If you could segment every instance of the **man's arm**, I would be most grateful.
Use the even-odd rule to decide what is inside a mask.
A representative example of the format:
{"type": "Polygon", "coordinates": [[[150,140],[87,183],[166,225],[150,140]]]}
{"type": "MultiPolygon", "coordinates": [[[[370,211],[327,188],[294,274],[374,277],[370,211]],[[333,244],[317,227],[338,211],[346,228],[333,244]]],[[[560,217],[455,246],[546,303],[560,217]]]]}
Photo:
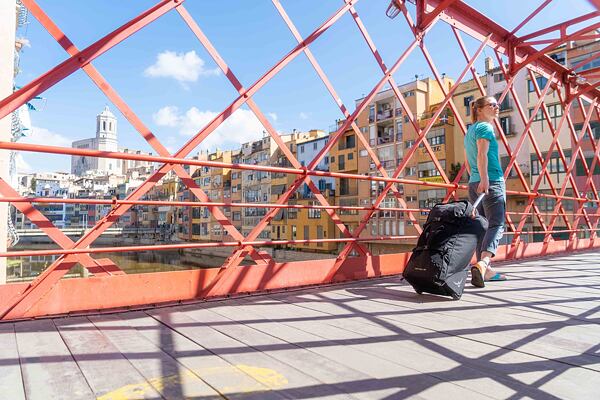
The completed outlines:
{"type": "Polygon", "coordinates": [[[489,188],[488,165],[488,159],[487,155],[489,148],[489,140],[481,138],[477,140],[478,155],[477,158],[477,164],[480,177],[480,183],[478,187],[478,193],[487,193],[489,188]]]}
{"type": "Polygon", "coordinates": [[[464,153],[465,163],[466,168],[469,175],[470,177],[471,173],[471,168],[467,158],[466,149],[464,149],[464,153]]]}

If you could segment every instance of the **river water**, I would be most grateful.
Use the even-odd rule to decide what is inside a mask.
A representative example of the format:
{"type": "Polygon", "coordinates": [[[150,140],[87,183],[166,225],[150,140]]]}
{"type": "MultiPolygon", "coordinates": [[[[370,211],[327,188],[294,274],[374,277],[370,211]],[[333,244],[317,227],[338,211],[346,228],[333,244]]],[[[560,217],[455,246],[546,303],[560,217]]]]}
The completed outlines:
{"type": "MultiPolygon", "coordinates": [[[[174,251],[146,251],[140,252],[96,253],[91,256],[96,259],[108,258],[115,262],[125,273],[142,273],[172,271],[194,269],[220,267],[226,258],[210,255],[194,256],[174,251]]],[[[30,256],[26,257],[13,257],[8,259],[7,282],[15,282],[28,281],[37,276],[56,260],[59,256],[30,256]]],[[[23,246],[18,245],[10,250],[14,251],[56,249],[56,245],[36,245],[28,244],[23,246]]],[[[67,277],[80,277],[84,275],[82,268],[78,265],[68,272],[67,277]]]]}

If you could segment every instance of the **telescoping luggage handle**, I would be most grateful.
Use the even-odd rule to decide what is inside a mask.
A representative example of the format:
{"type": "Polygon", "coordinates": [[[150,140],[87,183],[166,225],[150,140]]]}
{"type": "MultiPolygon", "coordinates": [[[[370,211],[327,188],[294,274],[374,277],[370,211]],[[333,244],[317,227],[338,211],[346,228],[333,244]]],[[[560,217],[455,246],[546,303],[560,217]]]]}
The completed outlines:
{"type": "Polygon", "coordinates": [[[473,208],[476,209],[483,199],[485,195],[485,193],[481,193],[473,204],[473,208]]]}

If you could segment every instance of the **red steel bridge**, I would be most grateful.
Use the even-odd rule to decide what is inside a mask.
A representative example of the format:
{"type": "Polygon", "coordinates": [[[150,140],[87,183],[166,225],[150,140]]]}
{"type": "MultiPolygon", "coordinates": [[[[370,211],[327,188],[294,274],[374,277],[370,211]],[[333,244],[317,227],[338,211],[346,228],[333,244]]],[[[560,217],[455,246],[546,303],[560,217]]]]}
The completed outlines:
{"type": "Polygon", "coordinates": [[[580,72],[577,68],[600,57],[600,51],[574,66],[559,64],[550,54],[566,42],[598,39],[599,12],[564,17],[564,22],[521,36],[521,30],[553,1],[543,0],[514,27],[503,27],[463,0],[393,0],[380,16],[408,26],[411,38],[397,48],[397,58],[385,62],[355,7],[359,0],[340,0],[339,8],[303,37],[279,0],[271,1],[297,43],[255,82],[241,82],[190,12],[185,0],[164,0],[83,49],[77,46],[34,0],[21,1],[64,50],[66,59],[0,101],[0,118],[6,118],[16,109],[81,69],[153,149],[156,155],[131,154],[1,141],[3,158],[8,150],[157,162],[161,167],[125,199],[103,200],[22,197],[6,180],[0,180],[0,201],[12,204],[59,246],[58,250],[4,251],[0,257],[51,255],[61,256],[30,282],[0,285],[0,332],[4,348],[0,353],[1,366],[21,377],[24,389],[7,385],[10,374],[0,378],[0,397],[57,398],[66,391],[76,398],[267,398],[336,398],[469,397],[595,398],[600,385],[599,272],[597,253],[600,215],[597,170],[600,159],[600,143],[590,124],[600,119],[600,72],[597,67],[580,72]],[[365,242],[403,240],[402,236],[365,236],[365,228],[390,193],[397,199],[399,211],[421,232],[416,215],[424,210],[408,208],[398,184],[445,189],[445,201],[465,196],[464,167],[450,180],[426,138],[443,110],[450,107],[463,134],[469,121],[463,120],[453,97],[460,82],[472,79],[481,96],[487,93],[474,66],[485,52],[496,58],[506,84],[498,102],[510,95],[525,128],[510,143],[498,120],[495,126],[509,159],[506,175],[513,169],[523,189],[508,189],[508,196],[525,196],[524,212],[506,211],[507,241],[498,254],[511,278],[505,285],[467,293],[463,301],[452,303],[414,295],[398,279],[410,253],[372,254],[365,242]],[[93,64],[106,52],[168,13],[178,14],[238,93],[225,109],[172,154],[93,64]],[[253,97],[297,57],[306,57],[339,108],[342,119],[326,146],[304,167],[290,151],[253,97]],[[135,204],[206,207],[231,237],[231,241],[95,248],[94,242],[135,204]],[[381,71],[376,84],[354,107],[344,104],[310,48],[344,17],[351,18],[381,71]],[[195,148],[242,106],[251,109],[292,167],[264,166],[189,159],[195,148]],[[289,174],[295,178],[274,204],[217,203],[212,201],[186,171],[184,165],[289,174]],[[390,175],[355,121],[385,86],[392,89],[418,136],[390,175]],[[229,247],[232,252],[220,268],[126,275],[117,263],[99,253],[161,250],[208,247],[229,247]],[[421,53],[445,97],[426,124],[420,124],[393,77],[412,53],[421,53]],[[282,208],[325,210],[340,233],[338,239],[260,240],[259,236],[282,208]],[[35,204],[70,202],[112,205],[111,211],[74,242],[36,209],[35,204]],[[372,176],[317,170],[317,166],[348,129],[353,130],[379,173],[372,176]],[[384,188],[370,207],[332,205],[310,178],[317,176],[382,183],[384,188]],[[442,26],[460,50],[454,57],[465,65],[452,86],[443,85],[436,53],[428,51],[427,40],[431,28],[442,26]],[[321,242],[343,243],[337,258],[294,262],[279,262],[262,249],[270,246],[321,242]],[[143,201],[143,196],[171,170],[196,198],[186,202],[143,201]],[[400,175],[422,145],[439,171],[443,182],[414,181],[400,175]],[[266,207],[266,215],[245,237],[224,213],[223,207],[266,207]],[[519,101],[514,83],[519,72],[531,78],[536,103],[532,114],[519,101]],[[540,166],[537,178],[531,181],[516,159],[526,142],[540,166]],[[539,223],[542,241],[526,241],[521,233],[530,215],[539,223]],[[306,183],[318,205],[290,204],[289,199],[306,183]],[[53,378],[42,388],[34,389],[35,376],[45,376],[43,361],[53,365],[63,381],[53,378]],[[550,147],[542,149],[530,127],[539,111],[550,147]],[[92,378],[102,372],[98,360],[112,359],[117,383],[92,378]],[[550,177],[551,154],[556,153],[567,177],[558,185],[550,177]],[[563,113],[555,125],[547,105],[549,92],[555,93],[563,113]],[[358,210],[361,223],[350,231],[339,214],[344,210],[358,210]],[[78,263],[90,273],[86,278],[61,279],[78,263]],[[269,356],[277,366],[268,370],[250,366],[269,356]],[[540,211],[536,199],[553,199],[553,211],[540,211]],[[570,158],[558,134],[565,126],[568,133],[570,158]],[[201,350],[224,364],[200,363],[201,350]],[[466,36],[480,43],[473,53],[464,45],[466,36]],[[412,361],[402,366],[389,359],[390,355],[412,361]],[[574,175],[577,162],[583,167],[584,177],[574,175]],[[539,191],[545,177],[550,184],[548,192],[539,191]],[[154,370],[148,360],[160,360],[160,369],[154,370]],[[260,355],[237,350],[242,345],[260,355]],[[301,384],[290,389],[293,375],[301,384]],[[427,389],[443,382],[433,393],[427,389]],[[246,257],[253,265],[240,265],[246,257]],[[575,119],[584,125],[575,130],[575,119]]]}
{"type": "MultiPolygon", "coordinates": [[[[590,128],[590,121],[598,118],[594,69],[577,74],[546,54],[567,41],[596,36],[597,23],[566,33],[574,25],[593,20],[597,15],[593,12],[521,37],[517,32],[551,2],[545,1],[510,32],[461,1],[416,1],[416,7],[403,2],[392,2],[386,12],[400,23],[407,23],[414,36],[389,67],[383,60],[351,1],[346,1],[336,12],[303,39],[280,2],[272,2],[299,43],[253,84],[244,85],[240,82],[181,1],[163,1],[84,49],[79,49],[34,1],[26,0],[22,3],[68,53],[66,60],[0,101],[0,117],[5,117],[26,102],[47,90],[81,68],[147,142],[158,155],[150,156],[7,142],[0,143],[2,149],[48,153],[152,161],[162,165],[155,174],[126,198],[118,200],[23,198],[4,181],[0,181],[1,200],[13,204],[60,246],[60,250],[31,252],[4,252],[1,257],[60,254],[59,258],[31,283],[0,286],[0,318],[8,319],[171,302],[334,282],[401,273],[407,254],[375,256],[360,242],[395,238],[360,236],[370,219],[380,208],[388,193],[395,195],[402,207],[393,210],[404,213],[419,226],[413,214],[419,210],[409,209],[396,184],[415,184],[446,189],[446,199],[455,198],[466,187],[459,183],[465,168],[451,182],[425,137],[446,106],[452,108],[463,133],[468,122],[461,119],[451,98],[457,85],[466,78],[473,77],[483,95],[485,89],[472,66],[486,47],[498,58],[507,83],[500,100],[511,93],[526,127],[512,149],[500,125],[495,126],[510,158],[506,174],[513,166],[525,191],[509,190],[508,195],[525,195],[528,199],[524,212],[517,215],[507,211],[506,221],[512,236],[511,244],[502,249],[499,259],[511,259],[593,248],[597,245],[598,212],[589,209],[600,201],[593,174],[599,158],[599,147],[592,135],[584,135],[590,128]],[[226,108],[178,151],[171,154],[93,65],[95,59],[168,12],[178,13],[239,93],[226,108]],[[303,167],[282,140],[253,99],[254,95],[293,60],[300,56],[307,57],[340,109],[345,118],[329,141],[309,165],[303,167]],[[144,204],[142,198],[168,171],[174,171],[196,198],[193,202],[167,205],[207,206],[233,240],[227,242],[94,249],[93,242],[135,204],[144,204]],[[260,205],[268,210],[261,222],[244,238],[222,211],[224,204],[212,203],[184,169],[184,164],[290,174],[296,178],[275,204],[260,205]],[[353,110],[343,104],[327,76],[310,50],[311,46],[346,13],[350,15],[381,69],[381,79],[353,110]],[[445,97],[425,127],[419,126],[392,76],[412,52],[421,52],[437,81],[441,80],[436,64],[426,45],[427,32],[436,24],[446,24],[450,40],[457,40],[465,66],[452,88],[443,89],[445,97]],[[277,212],[284,207],[307,208],[316,207],[326,211],[342,234],[340,239],[306,239],[305,242],[336,241],[346,244],[335,260],[279,264],[259,247],[302,242],[256,240],[277,212]],[[254,112],[293,167],[286,168],[192,160],[186,157],[236,110],[245,104],[254,112]],[[385,84],[391,86],[418,135],[414,146],[408,150],[392,175],[388,174],[354,121],[385,84]],[[230,246],[231,255],[220,269],[127,276],[112,260],[91,258],[91,254],[112,251],[158,251],[167,249],[230,246]],[[383,182],[385,187],[371,207],[358,207],[362,220],[354,232],[347,229],[338,215],[344,206],[331,206],[311,180],[311,175],[383,182]],[[113,210],[74,243],[39,212],[32,203],[68,202],[112,203],[113,210]],[[319,171],[314,168],[337,143],[337,139],[348,129],[353,129],[379,171],[380,175],[368,176],[319,171]],[[546,87],[534,87],[539,99],[535,107],[548,120],[552,141],[545,159],[530,129],[532,122],[515,94],[514,77],[521,70],[548,78],[546,87]],[[443,179],[443,183],[417,181],[398,177],[417,151],[419,143],[425,146],[443,179]],[[542,168],[537,181],[531,184],[515,161],[526,140],[530,142],[542,168]],[[549,168],[549,157],[557,150],[568,177],[557,188],[550,179],[551,193],[539,193],[538,189],[549,168]],[[520,234],[527,218],[531,213],[538,219],[545,237],[541,243],[525,243],[520,234]],[[545,95],[550,90],[555,90],[565,111],[556,128],[550,121],[545,95]],[[314,206],[289,205],[288,200],[306,182],[320,205],[314,206]],[[568,126],[574,144],[573,157],[567,158],[557,135],[563,126],[568,126]],[[88,279],[60,280],[78,262],[93,275],[88,279]],[[556,200],[554,213],[542,213],[534,201],[543,197],[556,200]],[[586,126],[577,133],[570,110],[577,105],[586,126]],[[576,183],[573,172],[578,158],[584,163],[587,179],[576,183]],[[464,34],[481,41],[477,51],[470,55],[463,41],[464,34]],[[583,154],[584,144],[592,147],[594,156],[589,166],[583,154]],[[240,266],[240,262],[247,253],[256,264],[249,268],[240,266]],[[561,201],[574,201],[577,205],[572,212],[565,210],[561,201]],[[555,240],[551,234],[568,232],[569,240],[555,240]],[[568,229],[560,231],[555,229],[558,220],[564,220],[568,229]],[[536,40],[549,32],[554,35],[549,39],[536,40]],[[412,17],[407,7],[414,7],[416,18],[412,17]],[[532,47],[543,44],[542,50],[532,47]],[[579,234],[588,231],[588,237],[579,234]]],[[[256,207],[256,204],[226,204],[233,207],[256,207]]]]}

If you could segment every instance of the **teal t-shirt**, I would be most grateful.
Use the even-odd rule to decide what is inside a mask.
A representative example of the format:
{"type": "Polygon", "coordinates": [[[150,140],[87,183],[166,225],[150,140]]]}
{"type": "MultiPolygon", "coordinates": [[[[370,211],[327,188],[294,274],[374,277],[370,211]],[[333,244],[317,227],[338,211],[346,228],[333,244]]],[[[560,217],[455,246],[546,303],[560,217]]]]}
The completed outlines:
{"type": "Polygon", "coordinates": [[[499,181],[503,181],[503,172],[500,164],[498,146],[492,125],[487,122],[480,122],[478,121],[469,127],[464,139],[464,144],[468,161],[471,168],[470,183],[477,182],[481,180],[477,164],[477,154],[478,156],[477,140],[482,138],[490,141],[487,155],[488,161],[488,177],[490,182],[499,181]]]}

